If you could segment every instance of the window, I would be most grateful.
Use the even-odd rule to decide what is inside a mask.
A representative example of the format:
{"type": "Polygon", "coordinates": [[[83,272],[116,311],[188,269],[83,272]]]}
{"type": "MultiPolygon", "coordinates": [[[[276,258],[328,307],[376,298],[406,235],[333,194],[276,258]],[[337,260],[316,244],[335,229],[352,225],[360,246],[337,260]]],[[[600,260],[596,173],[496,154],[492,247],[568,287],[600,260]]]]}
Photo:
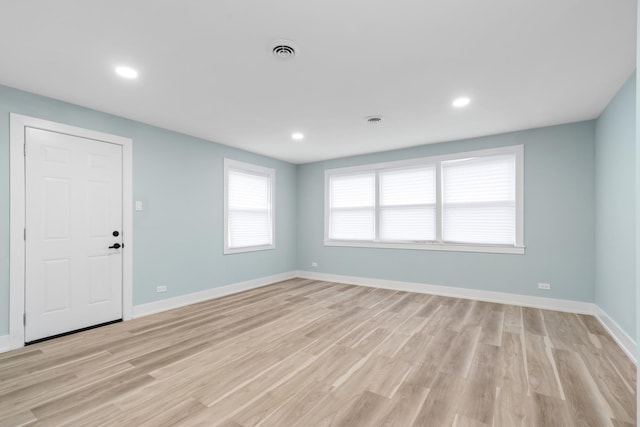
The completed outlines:
{"type": "Polygon", "coordinates": [[[442,236],[444,242],[511,245],[516,245],[516,171],[514,155],[501,155],[455,160],[442,162],[442,192],[443,196],[442,207],[442,236]]]}
{"type": "Polygon", "coordinates": [[[225,159],[224,164],[224,178],[225,182],[224,193],[225,200],[224,225],[224,250],[225,254],[271,249],[275,248],[274,239],[274,194],[275,170],[241,162],[225,159]]]}
{"type": "Polygon", "coordinates": [[[434,241],[436,236],[436,178],[434,165],[427,165],[422,167],[396,170],[383,170],[379,171],[380,189],[380,207],[379,211],[380,219],[380,241],[434,241]]]}
{"type": "Polygon", "coordinates": [[[510,253],[524,253],[523,238],[523,179],[523,146],[516,146],[458,154],[330,170],[326,170],[325,245],[355,246],[510,253]]]}
{"type": "Polygon", "coordinates": [[[331,214],[332,234],[333,238],[343,240],[360,240],[365,241],[374,239],[375,225],[375,174],[371,173],[339,177],[330,180],[331,214]]]}

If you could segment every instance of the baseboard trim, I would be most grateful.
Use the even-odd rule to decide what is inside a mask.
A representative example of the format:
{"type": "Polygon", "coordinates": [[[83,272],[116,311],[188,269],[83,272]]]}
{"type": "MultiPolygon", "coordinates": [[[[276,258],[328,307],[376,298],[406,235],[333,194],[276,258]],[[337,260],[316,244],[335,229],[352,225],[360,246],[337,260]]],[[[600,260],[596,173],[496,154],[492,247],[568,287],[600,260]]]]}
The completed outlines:
{"type": "Polygon", "coordinates": [[[304,271],[298,271],[298,276],[302,278],[373,287],[401,291],[430,294],[442,296],[459,298],[506,304],[584,314],[594,314],[596,305],[592,303],[552,298],[538,297],[491,291],[461,288],[412,282],[408,282],[352,276],[347,276],[304,271]]]}
{"type": "Polygon", "coordinates": [[[133,306],[133,318],[137,318],[166,311],[201,302],[245,291],[265,286],[282,281],[297,278],[296,271],[291,271],[270,276],[263,277],[246,281],[193,293],[178,296],[157,301],[133,306]]]}
{"type": "Polygon", "coordinates": [[[596,305],[596,311],[595,316],[629,358],[637,365],[638,362],[637,357],[637,342],[623,330],[613,318],[612,318],[600,307],[596,305]]]}
{"type": "MultiPolygon", "coordinates": [[[[428,294],[506,304],[575,313],[594,315],[629,358],[637,365],[637,342],[625,332],[602,308],[593,303],[522,295],[465,288],[458,288],[420,283],[398,281],[312,272],[302,270],[288,272],[254,279],[225,286],[148,303],[133,306],[133,318],[137,318],[166,311],[185,306],[265,286],[297,277],[307,279],[340,283],[402,291],[428,294]]],[[[0,353],[17,348],[11,344],[11,335],[0,335],[0,353]]]]}
{"type": "Polygon", "coordinates": [[[410,292],[431,294],[435,295],[514,305],[573,313],[594,315],[629,358],[637,365],[637,359],[636,355],[637,347],[636,343],[604,310],[594,303],[522,295],[465,288],[458,288],[420,283],[398,281],[312,272],[302,270],[297,272],[298,277],[306,279],[341,283],[410,292]]]}

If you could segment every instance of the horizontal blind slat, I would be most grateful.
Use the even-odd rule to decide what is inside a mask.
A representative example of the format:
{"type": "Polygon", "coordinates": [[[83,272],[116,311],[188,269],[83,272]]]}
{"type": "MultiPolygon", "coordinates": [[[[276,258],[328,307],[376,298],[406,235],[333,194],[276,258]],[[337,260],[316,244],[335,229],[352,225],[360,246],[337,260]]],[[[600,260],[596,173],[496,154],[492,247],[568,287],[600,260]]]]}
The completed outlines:
{"type": "Polygon", "coordinates": [[[516,196],[516,182],[515,155],[510,154],[451,161],[442,163],[442,232],[444,242],[487,244],[515,244],[516,214],[515,202],[516,196]]]}
{"type": "Polygon", "coordinates": [[[373,240],[375,236],[375,172],[361,174],[330,177],[329,222],[329,238],[337,240],[373,240]]]}
{"type": "Polygon", "coordinates": [[[375,173],[368,173],[360,175],[344,176],[331,177],[330,182],[330,207],[335,208],[364,207],[373,207],[375,204],[375,173]]]}
{"type": "Polygon", "coordinates": [[[370,241],[374,239],[375,217],[375,212],[372,207],[368,210],[359,209],[351,211],[345,210],[336,211],[332,212],[330,217],[331,231],[331,238],[338,240],[368,240],[370,241]]]}
{"type": "Polygon", "coordinates": [[[426,241],[435,239],[435,232],[436,174],[435,165],[426,165],[422,166],[403,169],[385,170],[380,171],[380,233],[379,240],[384,241],[426,241]]]}
{"type": "Polygon", "coordinates": [[[228,244],[230,248],[238,248],[269,245],[273,243],[272,228],[271,196],[270,191],[270,176],[249,173],[239,170],[229,169],[228,174],[228,244]]]}

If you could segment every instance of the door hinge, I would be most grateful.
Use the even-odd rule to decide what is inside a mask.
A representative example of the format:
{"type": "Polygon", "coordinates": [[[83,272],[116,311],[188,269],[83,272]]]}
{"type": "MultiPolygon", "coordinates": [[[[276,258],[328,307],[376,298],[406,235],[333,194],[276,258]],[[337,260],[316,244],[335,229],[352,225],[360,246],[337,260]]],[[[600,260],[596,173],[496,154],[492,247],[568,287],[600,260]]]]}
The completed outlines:
{"type": "Polygon", "coordinates": [[[26,157],[27,152],[26,147],[26,141],[23,146],[24,148],[24,156],[26,157]]]}
{"type": "Polygon", "coordinates": [[[26,228],[24,228],[24,233],[23,234],[25,242],[26,240],[26,228]]]}
{"type": "Polygon", "coordinates": [[[26,326],[26,313],[24,313],[23,316],[23,325],[26,326]]]}

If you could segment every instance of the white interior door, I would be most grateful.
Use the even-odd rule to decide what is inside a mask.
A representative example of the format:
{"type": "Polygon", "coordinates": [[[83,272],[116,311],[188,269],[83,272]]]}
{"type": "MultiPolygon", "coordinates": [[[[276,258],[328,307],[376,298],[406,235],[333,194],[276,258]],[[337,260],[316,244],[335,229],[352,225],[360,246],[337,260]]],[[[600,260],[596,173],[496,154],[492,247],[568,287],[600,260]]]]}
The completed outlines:
{"type": "Polygon", "coordinates": [[[122,248],[108,248],[122,243],[123,203],[122,190],[122,146],[116,144],[33,128],[25,128],[26,223],[25,310],[26,315],[25,338],[27,342],[122,318],[122,248]]]}

